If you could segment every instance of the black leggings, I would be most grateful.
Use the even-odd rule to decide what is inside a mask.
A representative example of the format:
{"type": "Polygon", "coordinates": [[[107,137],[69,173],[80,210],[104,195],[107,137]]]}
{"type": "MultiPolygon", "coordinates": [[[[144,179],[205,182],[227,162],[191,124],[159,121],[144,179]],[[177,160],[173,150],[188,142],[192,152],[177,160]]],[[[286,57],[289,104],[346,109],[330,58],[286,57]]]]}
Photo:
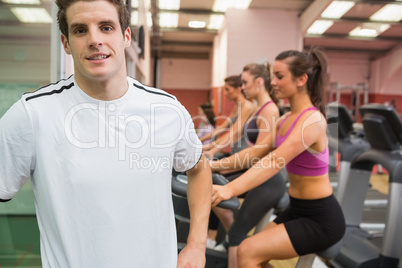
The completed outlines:
{"type": "Polygon", "coordinates": [[[258,224],[258,223],[270,209],[276,206],[285,193],[286,189],[286,177],[280,172],[259,186],[247,192],[243,202],[228,233],[229,237],[229,246],[237,246],[246,238],[249,231],[258,224]]]}
{"type": "Polygon", "coordinates": [[[304,255],[321,251],[331,246],[340,240],[343,236],[345,232],[345,219],[341,208],[335,197],[332,195],[328,197],[320,199],[310,200],[298,199],[290,197],[290,206],[273,221],[278,224],[284,223],[287,232],[294,248],[299,255],[304,255]]]}

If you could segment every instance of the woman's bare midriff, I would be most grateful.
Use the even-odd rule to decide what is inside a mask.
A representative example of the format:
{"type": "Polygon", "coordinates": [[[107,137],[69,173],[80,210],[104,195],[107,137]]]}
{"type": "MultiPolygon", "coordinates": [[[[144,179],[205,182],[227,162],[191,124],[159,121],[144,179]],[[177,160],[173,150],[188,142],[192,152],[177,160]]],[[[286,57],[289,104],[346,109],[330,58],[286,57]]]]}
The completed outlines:
{"type": "Polygon", "coordinates": [[[294,198],[301,199],[308,199],[308,200],[324,198],[330,196],[333,192],[333,190],[329,180],[328,174],[323,175],[319,176],[305,176],[297,175],[289,173],[288,175],[290,183],[289,190],[289,195],[294,198]]]}

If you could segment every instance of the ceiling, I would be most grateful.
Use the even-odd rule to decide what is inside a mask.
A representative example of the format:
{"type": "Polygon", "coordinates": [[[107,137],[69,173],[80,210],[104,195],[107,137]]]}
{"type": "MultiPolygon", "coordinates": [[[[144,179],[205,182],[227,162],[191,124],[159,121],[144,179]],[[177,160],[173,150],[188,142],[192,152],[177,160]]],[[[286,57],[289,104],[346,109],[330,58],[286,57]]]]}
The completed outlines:
{"type": "MultiPolygon", "coordinates": [[[[151,40],[153,56],[166,57],[207,58],[212,48],[213,37],[217,34],[217,30],[193,29],[188,27],[188,22],[193,19],[200,20],[208,20],[210,14],[225,14],[221,12],[212,12],[213,0],[181,0],[180,9],[176,11],[179,15],[179,24],[177,28],[162,28],[158,26],[158,13],[162,11],[158,9],[158,0],[150,0],[150,10],[153,16],[152,36],[151,40]]],[[[393,3],[402,5],[402,1],[370,0],[355,0],[356,4],[339,19],[333,19],[334,24],[322,35],[305,35],[304,42],[305,47],[318,45],[323,47],[328,51],[366,52],[375,56],[384,54],[402,42],[402,21],[391,23],[391,27],[375,38],[363,38],[351,37],[347,34],[356,26],[369,21],[370,16],[386,4],[393,3]]],[[[21,5],[7,4],[0,0],[0,41],[24,40],[41,42],[50,40],[50,24],[33,24],[21,23],[9,9],[21,5]]],[[[310,24],[319,18],[323,9],[319,5],[325,3],[330,4],[331,0],[252,0],[249,9],[274,8],[300,11],[300,18],[310,24]]],[[[51,13],[51,0],[41,0],[39,6],[44,7],[51,13]]]]}
{"type": "MultiPolygon", "coordinates": [[[[311,46],[319,46],[323,47],[328,51],[364,52],[376,56],[385,54],[394,47],[402,43],[402,21],[392,23],[390,28],[375,38],[366,38],[350,37],[349,32],[353,29],[361,24],[369,21],[369,17],[384,6],[391,3],[395,4],[402,5],[402,2],[381,0],[355,0],[355,5],[339,19],[326,19],[334,22],[332,26],[322,35],[305,35],[304,40],[304,46],[307,48],[311,46]]],[[[187,26],[190,19],[207,20],[209,15],[214,13],[212,11],[213,0],[181,0],[179,15],[179,24],[177,28],[173,29],[169,28],[167,29],[156,27],[153,28],[154,34],[153,42],[154,52],[162,56],[182,56],[203,57],[208,54],[208,49],[212,47],[212,40],[217,31],[192,29],[187,26]]],[[[301,19],[305,16],[313,19],[310,24],[316,19],[320,19],[320,15],[324,8],[320,7],[325,1],[327,5],[332,1],[316,0],[252,0],[249,9],[255,9],[268,8],[294,10],[299,12],[301,19]]],[[[158,9],[151,9],[153,17],[157,17],[158,9]]],[[[156,5],[157,0],[150,0],[156,5]]]]}

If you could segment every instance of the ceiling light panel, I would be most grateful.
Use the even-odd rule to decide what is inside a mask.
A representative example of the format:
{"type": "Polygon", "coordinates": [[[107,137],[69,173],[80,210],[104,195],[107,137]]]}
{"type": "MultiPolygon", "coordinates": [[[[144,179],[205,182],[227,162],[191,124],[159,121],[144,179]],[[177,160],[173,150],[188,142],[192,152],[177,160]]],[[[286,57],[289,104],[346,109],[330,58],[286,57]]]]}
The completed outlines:
{"type": "Polygon", "coordinates": [[[51,23],[54,21],[53,20],[45,8],[11,8],[12,13],[22,22],[25,23],[51,23]]]}
{"type": "Polygon", "coordinates": [[[139,7],[139,3],[138,0],[131,0],[131,7],[134,8],[138,8],[139,7]]]}
{"type": "Polygon", "coordinates": [[[2,0],[2,2],[9,4],[17,4],[38,5],[40,4],[40,1],[38,0],[2,0]]]}
{"type": "Polygon", "coordinates": [[[131,25],[136,26],[138,25],[138,11],[132,11],[131,14],[131,19],[130,17],[131,21],[131,25]]]}
{"type": "Polygon", "coordinates": [[[148,11],[147,14],[147,23],[148,27],[152,27],[153,23],[152,18],[152,13],[148,11]]]}
{"type": "Polygon", "coordinates": [[[347,1],[333,1],[324,11],[321,15],[321,17],[326,18],[332,18],[336,19],[340,18],[347,12],[355,5],[355,2],[347,1]]]}
{"type": "Polygon", "coordinates": [[[159,7],[160,9],[173,10],[179,10],[180,8],[180,0],[159,0],[159,7]]]}
{"type": "Polygon", "coordinates": [[[224,15],[211,15],[209,21],[207,28],[217,30],[221,28],[224,21],[225,17],[224,15]]]}
{"type": "Polygon", "coordinates": [[[363,23],[363,24],[359,26],[352,30],[349,34],[350,36],[367,37],[375,37],[390,28],[390,24],[370,23],[363,23]]]}
{"type": "Polygon", "coordinates": [[[390,4],[386,5],[375,13],[370,17],[370,20],[375,21],[393,21],[397,22],[401,20],[402,20],[402,5],[398,4],[390,4]]]}
{"type": "Polygon", "coordinates": [[[215,0],[213,6],[212,10],[215,11],[222,12],[226,12],[228,8],[246,9],[248,8],[251,2],[251,0],[230,0],[232,1],[226,0],[215,0]]]}
{"type": "Polygon", "coordinates": [[[248,9],[249,6],[251,2],[251,0],[239,0],[235,1],[233,8],[240,9],[248,9]]]}
{"type": "Polygon", "coordinates": [[[206,22],[202,21],[190,21],[188,24],[189,27],[192,28],[204,28],[206,26],[206,22]]]}
{"type": "Polygon", "coordinates": [[[307,31],[308,34],[323,34],[326,30],[332,26],[334,22],[333,21],[323,20],[317,20],[311,25],[307,31]]]}
{"type": "Polygon", "coordinates": [[[159,14],[159,23],[161,27],[166,28],[174,28],[178,26],[178,13],[162,12],[160,13],[159,14]]]}

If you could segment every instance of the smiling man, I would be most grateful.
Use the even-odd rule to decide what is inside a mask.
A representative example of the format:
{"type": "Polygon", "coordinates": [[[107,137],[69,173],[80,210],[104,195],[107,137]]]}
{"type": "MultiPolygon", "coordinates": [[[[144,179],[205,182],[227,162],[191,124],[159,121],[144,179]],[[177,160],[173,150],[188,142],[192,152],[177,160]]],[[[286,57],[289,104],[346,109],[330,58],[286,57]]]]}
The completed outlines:
{"type": "Polygon", "coordinates": [[[59,26],[62,33],[61,40],[66,53],[72,55],[74,62],[74,75],[66,79],[24,95],[0,120],[0,201],[10,201],[26,181],[31,178],[35,196],[37,217],[41,235],[41,254],[43,267],[142,267],[204,267],[208,217],[210,209],[211,192],[210,170],[202,154],[202,146],[196,134],[189,114],[175,97],[161,90],[145,86],[126,75],[125,48],[130,47],[131,35],[129,24],[129,15],[124,2],[117,0],[99,0],[93,1],[57,0],[59,26]],[[171,196],[171,168],[181,172],[186,172],[189,178],[188,201],[191,213],[190,231],[187,246],[177,255],[175,224],[171,196]]]}

